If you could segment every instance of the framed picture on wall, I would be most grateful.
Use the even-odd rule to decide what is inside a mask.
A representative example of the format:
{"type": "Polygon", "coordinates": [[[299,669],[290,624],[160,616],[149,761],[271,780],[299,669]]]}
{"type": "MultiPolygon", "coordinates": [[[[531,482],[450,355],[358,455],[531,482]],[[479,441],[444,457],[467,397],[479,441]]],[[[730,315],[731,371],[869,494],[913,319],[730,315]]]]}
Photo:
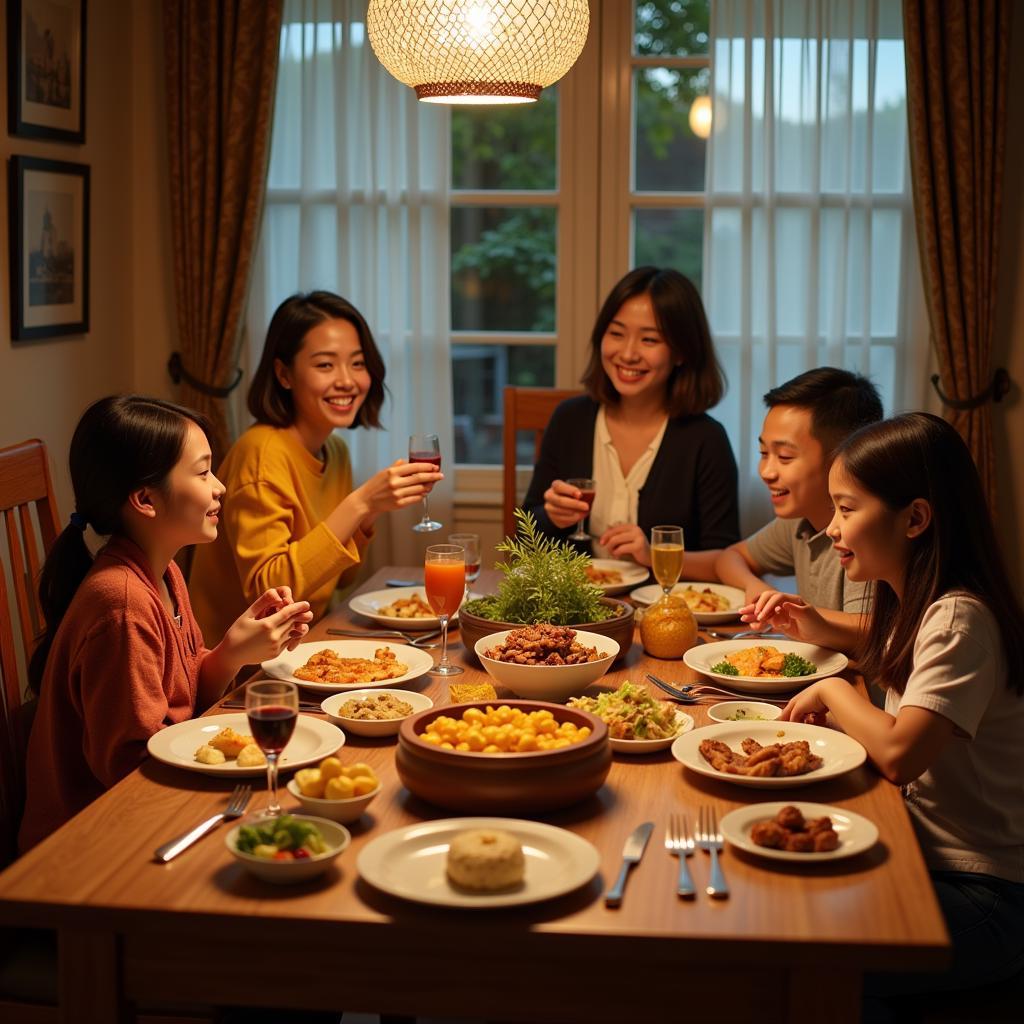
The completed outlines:
{"type": "Polygon", "coordinates": [[[89,166],[25,156],[13,156],[10,162],[9,190],[11,333],[13,340],[26,340],[89,332],[89,166]]]}
{"type": "Polygon", "coordinates": [[[80,143],[85,142],[85,58],[86,0],[8,0],[8,81],[9,133],[16,136],[49,139],[80,143]]]}

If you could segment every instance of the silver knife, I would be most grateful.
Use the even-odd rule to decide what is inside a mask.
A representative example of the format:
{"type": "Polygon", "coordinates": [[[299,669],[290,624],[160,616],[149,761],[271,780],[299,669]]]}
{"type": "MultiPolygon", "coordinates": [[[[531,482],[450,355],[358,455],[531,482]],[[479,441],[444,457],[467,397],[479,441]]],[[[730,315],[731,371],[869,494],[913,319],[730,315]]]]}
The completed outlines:
{"type": "Polygon", "coordinates": [[[605,901],[607,906],[616,907],[621,904],[626,881],[630,867],[640,861],[654,826],[652,822],[646,822],[636,827],[626,840],[623,851],[623,862],[617,880],[610,890],[605,894],[605,901]]]}

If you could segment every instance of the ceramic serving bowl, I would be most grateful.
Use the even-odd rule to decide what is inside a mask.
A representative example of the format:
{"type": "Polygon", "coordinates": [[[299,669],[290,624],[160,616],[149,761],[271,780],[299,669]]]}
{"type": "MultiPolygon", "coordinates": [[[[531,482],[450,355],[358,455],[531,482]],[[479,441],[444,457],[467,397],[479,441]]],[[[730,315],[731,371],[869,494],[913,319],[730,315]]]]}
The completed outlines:
{"type": "Polygon", "coordinates": [[[344,716],[340,711],[350,701],[358,701],[366,699],[375,700],[381,695],[389,695],[410,705],[412,709],[410,715],[433,707],[433,701],[425,695],[417,692],[397,689],[375,688],[377,689],[353,690],[332,695],[322,702],[321,707],[331,722],[349,733],[373,737],[396,735],[405,716],[385,719],[361,719],[344,716]]]}
{"type": "Polygon", "coordinates": [[[594,661],[564,665],[526,665],[497,660],[486,656],[486,652],[504,643],[512,629],[483,637],[476,642],[475,652],[481,664],[498,685],[505,687],[520,697],[537,700],[561,701],[573,696],[579,696],[607,672],[618,654],[618,645],[608,637],[576,629],[576,641],[586,647],[593,647],[602,657],[594,661]]]}
{"type": "Polygon", "coordinates": [[[296,819],[308,821],[317,827],[328,848],[325,852],[299,860],[276,860],[259,857],[247,852],[240,851],[237,847],[238,833],[243,823],[231,829],[225,837],[226,846],[235,858],[243,864],[248,871],[265,881],[275,884],[295,884],[315,877],[327,871],[332,861],[350,844],[351,835],[344,826],[328,819],[309,815],[292,815],[296,819]]]}
{"type": "MultiPolygon", "coordinates": [[[[627,654],[633,642],[635,609],[628,602],[606,597],[600,600],[602,604],[612,608],[617,612],[614,616],[601,622],[573,624],[571,628],[602,635],[616,642],[619,648],[617,657],[621,658],[627,654]]],[[[459,615],[459,627],[461,639],[465,647],[467,657],[474,658],[477,641],[491,634],[521,628],[523,623],[500,622],[486,619],[462,609],[459,615]]]]}
{"type": "Polygon", "coordinates": [[[312,797],[303,794],[295,780],[291,779],[287,784],[287,790],[309,814],[346,824],[354,822],[360,818],[371,801],[378,795],[382,788],[380,784],[369,793],[344,799],[332,799],[312,797]]]}
{"type": "Polygon", "coordinates": [[[441,714],[457,719],[469,708],[485,709],[496,702],[474,702],[435,708],[402,721],[395,762],[400,780],[413,794],[443,808],[472,813],[527,814],[563,807],[584,799],[601,787],[610,769],[612,758],[606,725],[595,716],[582,711],[540,701],[512,700],[501,703],[528,712],[549,709],[558,722],[571,721],[579,727],[590,726],[591,735],[577,744],[555,750],[487,754],[469,751],[445,750],[420,738],[428,725],[441,714]]]}

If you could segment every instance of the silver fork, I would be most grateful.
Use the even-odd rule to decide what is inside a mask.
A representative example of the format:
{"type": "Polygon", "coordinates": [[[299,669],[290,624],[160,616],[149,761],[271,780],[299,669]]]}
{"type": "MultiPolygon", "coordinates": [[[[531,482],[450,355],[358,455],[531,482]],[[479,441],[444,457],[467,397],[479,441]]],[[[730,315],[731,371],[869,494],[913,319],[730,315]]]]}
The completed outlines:
{"type": "Polygon", "coordinates": [[[713,898],[726,898],[730,893],[720,866],[718,854],[723,849],[723,839],[718,831],[717,816],[713,807],[702,805],[699,810],[696,846],[710,853],[711,871],[710,881],[706,889],[707,894],[713,898]]]}
{"type": "Polygon", "coordinates": [[[694,841],[688,827],[688,820],[686,815],[679,816],[671,814],[665,836],[665,847],[670,853],[679,857],[679,871],[677,889],[677,895],[689,898],[694,897],[696,892],[686,859],[694,853],[694,841]]]}
{"type": "Polygon", "coordinates": [[[440,634],[440,629],[418,634],[410,634],[395,630],[380,631],[378,630],[372,631],[336,628],[328,628],[327,633],[331,635],[357,637],[365,639],[386,638],[398,638],[406,641],[409,645],[423,649],[433,649],[441,645],[437,643],[424,643],[440,634]]]}
{"type": "Polygon", "coordinates": [[[154,852],[154,859],[161,862],[167,862],[182,852],[223,821],[232,820],[242,816],[251,798],[251,786],[247,784],[239,784],[234,790],[225,809],[207,819],[191,830],[157,848],[154,852]]]}

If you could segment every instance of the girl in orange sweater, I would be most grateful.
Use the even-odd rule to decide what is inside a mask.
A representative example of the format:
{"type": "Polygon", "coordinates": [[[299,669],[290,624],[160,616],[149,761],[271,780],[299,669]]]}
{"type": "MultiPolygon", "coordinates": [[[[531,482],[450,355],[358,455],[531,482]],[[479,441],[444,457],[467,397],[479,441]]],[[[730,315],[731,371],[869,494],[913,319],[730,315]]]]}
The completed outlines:
{"type": "Polygon", "coordinates": [[[163,727],[187,719],[216,701],[242,666],[275,657],[286,646],[294,646],[307,631],[312,616],[307,602],[293,602],[288,587],[268,588],[229,628],[218,646],[208,650],[192,612],[183,578],[172,557],[184,545],[210,542],[216,537],[223,486],[212,471],[207,425],[199,414],[167,402],[136,396],[115,396],[98,401],[84,413],[71,442],[70,469],[77,508],[46,560],[39,586],[47,630],[30,663],[29,677],[40,699],[28,747],[26,808],[19,839],[22,850],[35,845],[142,762],[149,737],[163,727]],[[84,539],[86,525],[109,540],[93,561],[84,539]]]}

